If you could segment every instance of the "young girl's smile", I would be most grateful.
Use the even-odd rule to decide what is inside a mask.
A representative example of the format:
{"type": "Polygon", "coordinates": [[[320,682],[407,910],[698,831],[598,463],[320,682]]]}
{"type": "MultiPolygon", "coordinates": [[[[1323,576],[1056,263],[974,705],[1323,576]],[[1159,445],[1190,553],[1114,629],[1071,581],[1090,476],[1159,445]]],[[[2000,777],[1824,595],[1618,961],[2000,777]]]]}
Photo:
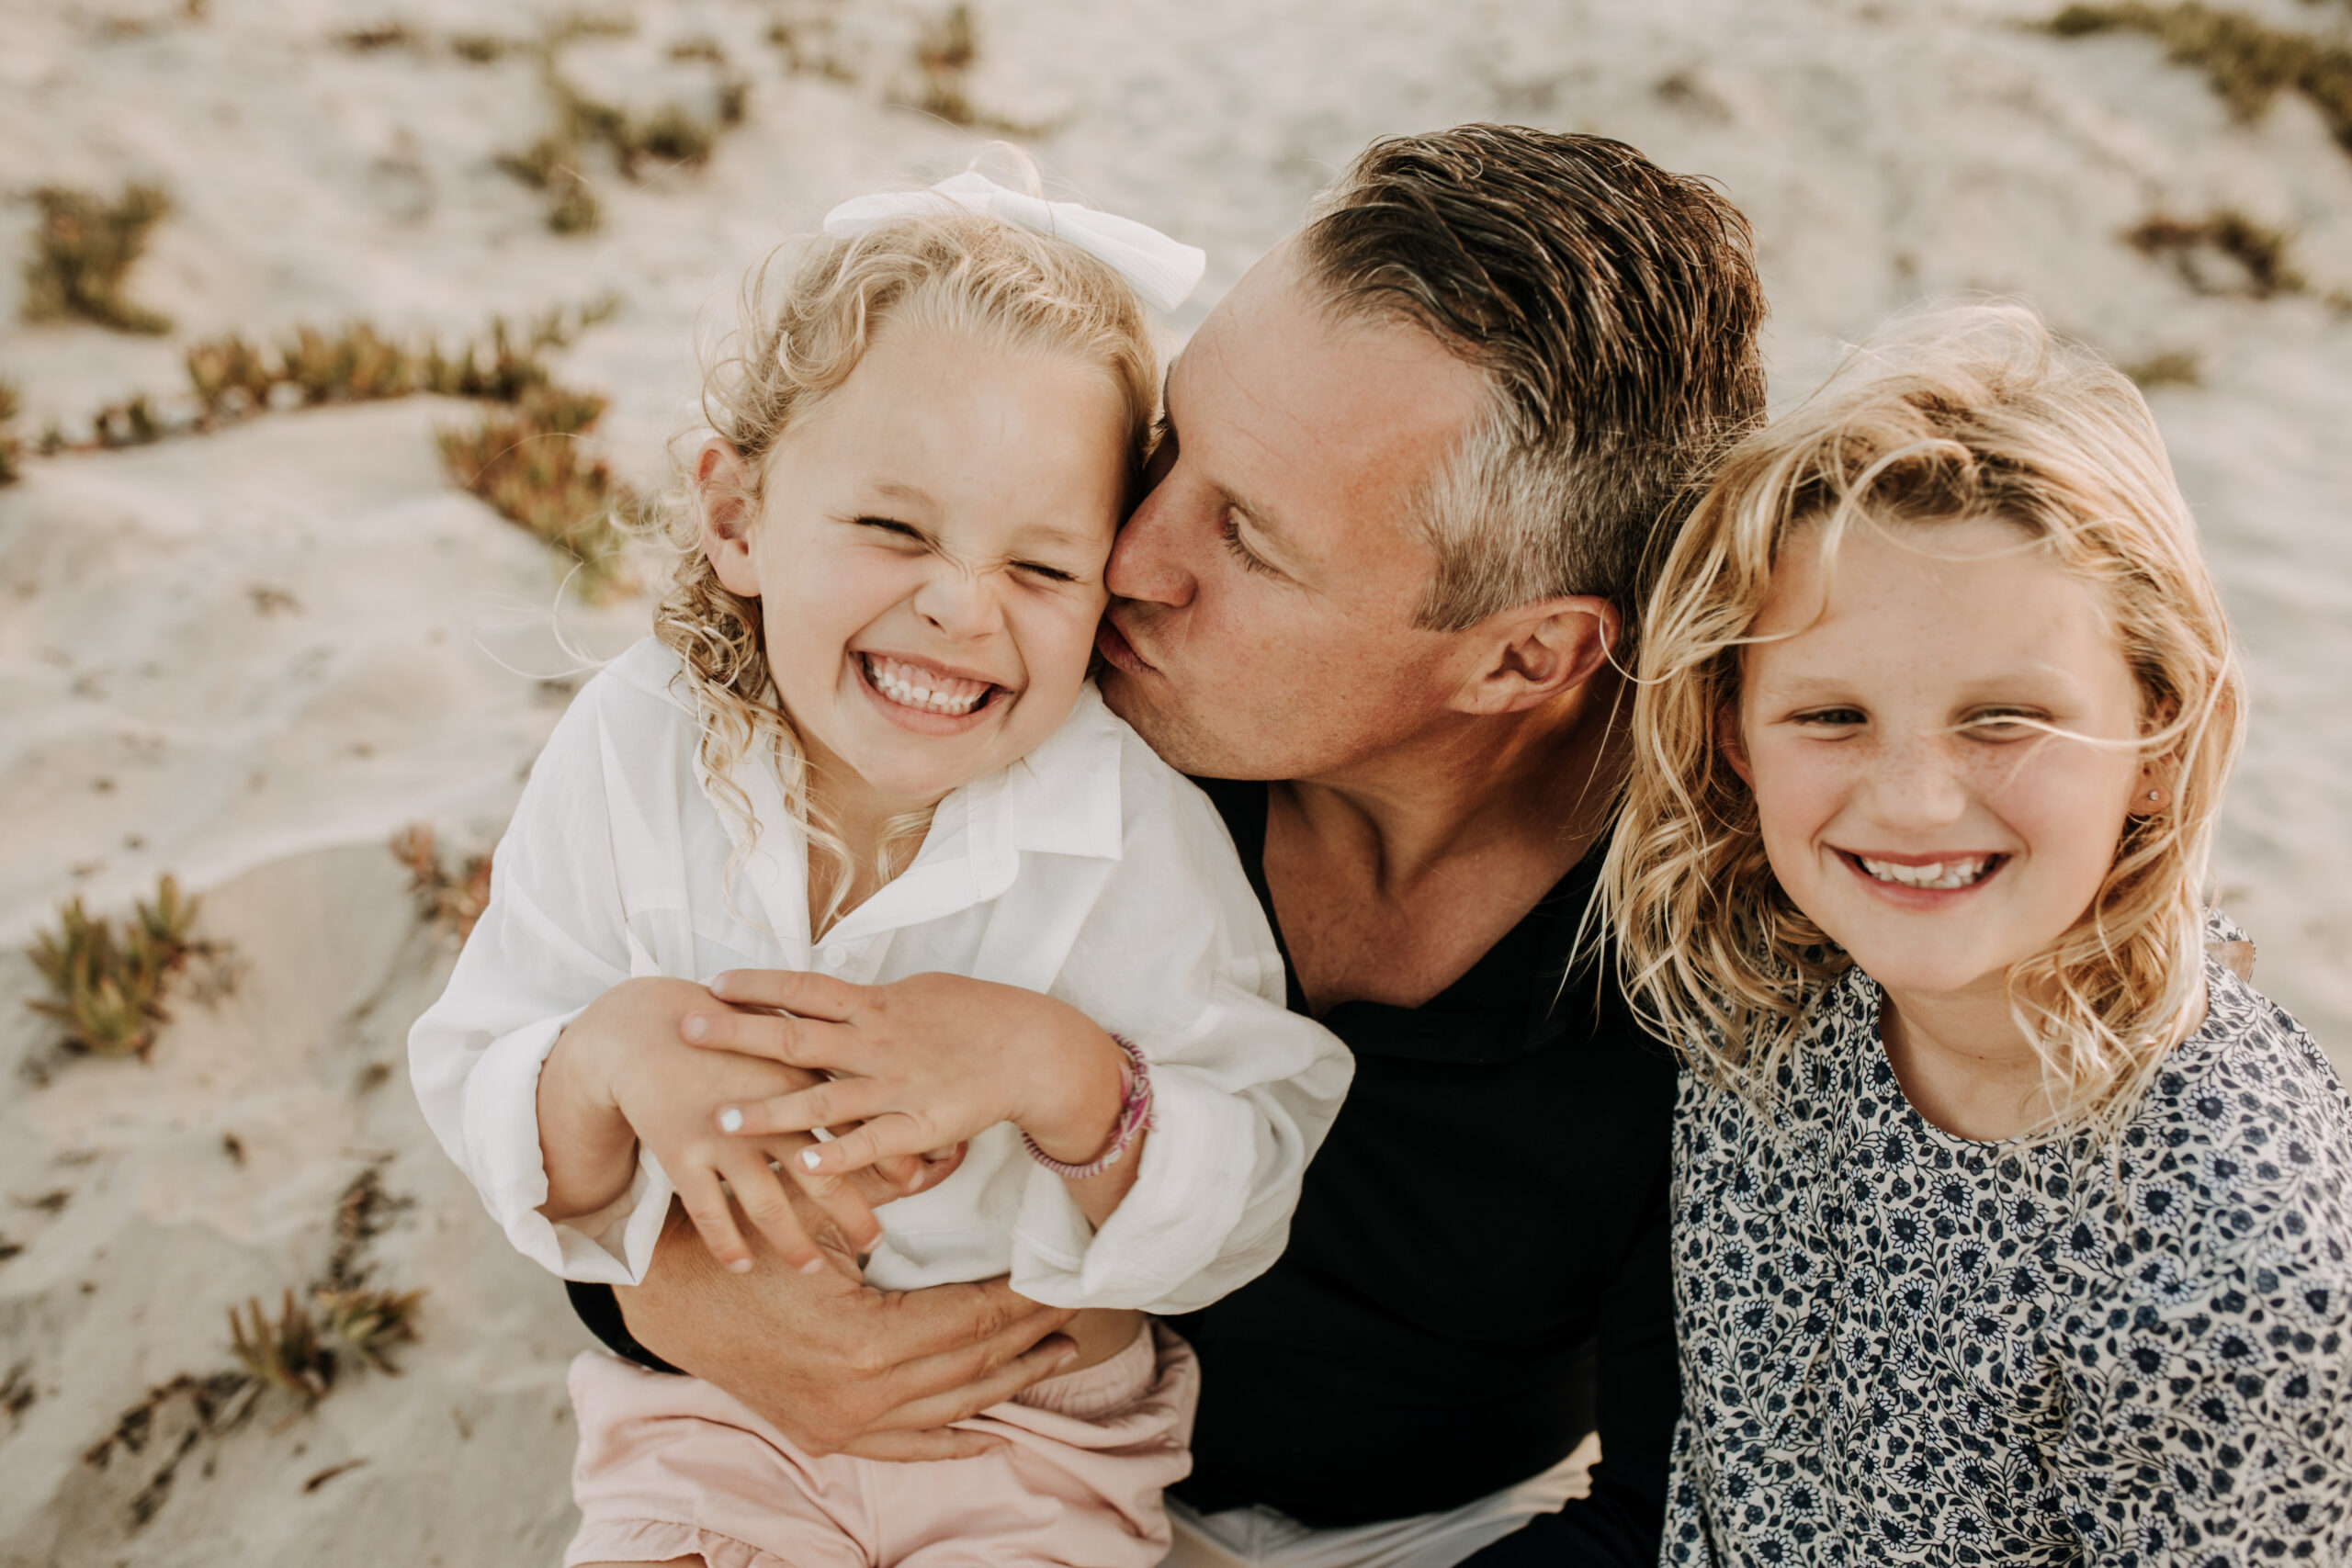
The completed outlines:
{"type": "Polygon", "coordinates": [[[1797,531],[1781,552],[1742,666],[1742,701],[1723,732],[1727,758],[1754,790],[1770,867],[1791,899],[1891,993],[1950,993],[2002,982],[2010,964],[2042,949],[2084,915],[2113,863],[2128,809],[2154,785],[2137,746],[2140,694],[2094,588],[2063,572],[2019,528],[1990,519],[1930,526],[1857,525],[1845,534],[1825,574],[1816,527],[1797,531]]]}
{"type": "MultiPolygon", "coordinates": [[[[900,321],[883,328],[851,377],[779,441],[760,488],[763,504],[751,527],[710,530],[710,559],[731,592],[760,598],[768,661],[782,704],[807,749],[817,787],[837,811],[893,810],[921,806],[1026,753],[1063,721],[1080,691],[1106,594],[1102,575],[1125,495],[1126,414],[1112,381],[1082,362],[900,321]]],[[[703,478],[720,477],[707,447],[703,478]]],[[[716,463],[734,461],[720,444],[716,463]]]]}

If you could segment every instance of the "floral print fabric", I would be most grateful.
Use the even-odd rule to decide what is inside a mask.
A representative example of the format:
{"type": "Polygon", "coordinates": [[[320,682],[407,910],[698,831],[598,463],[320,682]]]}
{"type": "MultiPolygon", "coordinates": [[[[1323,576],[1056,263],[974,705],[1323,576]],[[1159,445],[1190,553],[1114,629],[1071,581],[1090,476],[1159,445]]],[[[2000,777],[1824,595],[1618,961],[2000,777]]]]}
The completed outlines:
{"type": "Polygon", "coordinates": [[[1768,1112],[1685,1074],[1677,1116],[1674,1246],[1685,1413],[1678,1429],[1663,1562],[1679,1564],[1830,1562],[2191,1564],[2352,1561],[2352,1100],[2312,1040],[2276,1005],[2211,964],[2209,1017],[2177,1050],[2117,1149],[2067,1140],[1986,1145],[1945,1134],[1911,1110],[1878,1043],[1878,987],[1853,971],[1825,997],[1768,1112]]]}

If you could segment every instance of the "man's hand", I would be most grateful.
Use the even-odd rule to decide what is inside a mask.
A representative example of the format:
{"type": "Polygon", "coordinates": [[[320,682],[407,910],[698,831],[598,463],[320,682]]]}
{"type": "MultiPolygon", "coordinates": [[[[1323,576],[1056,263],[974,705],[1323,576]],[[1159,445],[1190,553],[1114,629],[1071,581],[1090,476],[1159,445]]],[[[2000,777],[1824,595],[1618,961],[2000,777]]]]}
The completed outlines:
{"type": "MultiPolygon", "coordinates": [[[[713,1262],[686,1219],[673,1208],[644,1285],[616,1290],[627,1327],[642,1346],[733,1394],[812,1454],[844,1452],[888,1461],[967,1458],[998,1445],[998,1438],[949,1427],[1052,1374],[1077,1352],[1074,1342],[1056,1332],[1076,1314],[1021,1298],[1001,1280],[888,1294],[855,1282],[854,1267],[801,1274],[755,1241],[752,1271],[731,1274],[713,1262]]],[[[813,1207],[796,1196],[801,1220],[822,1247],[842,1259],[842,1237],[813,1207]]]]}

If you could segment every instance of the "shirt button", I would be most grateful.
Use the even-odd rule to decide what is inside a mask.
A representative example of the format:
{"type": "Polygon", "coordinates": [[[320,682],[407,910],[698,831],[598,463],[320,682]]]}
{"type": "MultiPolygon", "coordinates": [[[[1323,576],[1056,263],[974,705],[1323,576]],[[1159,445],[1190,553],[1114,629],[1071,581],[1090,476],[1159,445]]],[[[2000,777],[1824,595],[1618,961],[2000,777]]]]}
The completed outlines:
{"type": "Polygon", "coordinates": [[[821,954],[821,961],[827,968],[837,970],[844,966],[848,960],[847,953],[839,948],[826,948],[821,954]]]}

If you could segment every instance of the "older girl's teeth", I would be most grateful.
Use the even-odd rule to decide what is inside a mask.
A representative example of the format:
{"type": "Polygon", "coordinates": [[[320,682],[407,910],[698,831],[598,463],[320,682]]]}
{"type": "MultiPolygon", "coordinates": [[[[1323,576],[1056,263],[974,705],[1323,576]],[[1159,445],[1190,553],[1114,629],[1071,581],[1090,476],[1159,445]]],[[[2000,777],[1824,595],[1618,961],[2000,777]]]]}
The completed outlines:
{"type": "Polygon", "coordinates": [[[989,683],[936,675],[896,661],[867,657],[864,661],[866,673],[876,687],[895,703],[952,716],[964,715],[973,710],[990,690],[989,683]]]}
{"type": "Polygon", "coordinates": [[[1857,856],[1861,866],[1873,879],[1910,887],[1938,890],[1952,890],[1971,886],[1984,877],[1994,857],[1981,856],[1909,865],[1857,856]]]}

